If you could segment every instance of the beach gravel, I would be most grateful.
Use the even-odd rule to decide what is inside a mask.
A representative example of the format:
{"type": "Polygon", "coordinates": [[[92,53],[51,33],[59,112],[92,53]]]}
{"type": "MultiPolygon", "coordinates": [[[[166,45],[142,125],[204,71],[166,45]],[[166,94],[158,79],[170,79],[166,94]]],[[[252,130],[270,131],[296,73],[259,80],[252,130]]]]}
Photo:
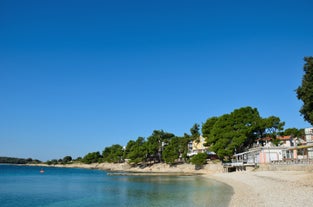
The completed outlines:
{"type": "Polygon", "coordinates": [[[276,207],[285,207],[308,206],[313,206],[313,176],[312,172],[298,171],[264,171],[252,172],[242,171],[244,172],[224,173],[220,173],[207,176],[209,177],[225,183],[233,187],[234,191],[234,195],[233,195],[229,206],[236,207],[276,207]]]}

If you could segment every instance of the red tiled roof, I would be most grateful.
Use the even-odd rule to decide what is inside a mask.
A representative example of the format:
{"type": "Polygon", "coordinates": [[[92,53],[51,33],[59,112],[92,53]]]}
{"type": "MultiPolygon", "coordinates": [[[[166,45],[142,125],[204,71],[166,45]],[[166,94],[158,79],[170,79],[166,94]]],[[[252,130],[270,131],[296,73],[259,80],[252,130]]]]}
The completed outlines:
{"type": "MultiPolygon", "coordinates": [[[[277,136],[277,139],[283,141],[285,141],[290,140],[291,136],[289,135],[287,136],[277,136]]],[[[272,137],[263,137],[265,138],[260,138],[256,140],[258,141],[271,141],[272,139],[272,137]]]]}
{"type": "Polygon", "coordinates": [[[289,135],[287,136],[278,136],[277,139],[284,141],[290,140],[291,136],[289,135]]]}

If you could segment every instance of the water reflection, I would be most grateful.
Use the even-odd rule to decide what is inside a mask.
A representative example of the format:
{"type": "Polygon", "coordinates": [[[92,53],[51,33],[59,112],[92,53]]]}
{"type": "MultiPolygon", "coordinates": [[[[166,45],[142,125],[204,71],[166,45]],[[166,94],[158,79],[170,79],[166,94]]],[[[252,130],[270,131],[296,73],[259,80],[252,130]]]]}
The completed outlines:
{"type": "Polygon", "coordinates": [[[197,206],[227,206],[230,200],[230,196],[232,195],[232,188],[222,183],[196,176],[179,176],[175,177],[171,176],[117,176],[113,178],[121,185],[116,186],[116,192],[118,195],[118,202],[120,205],[133,206],[136,204],[136,206],[197,206]]]}

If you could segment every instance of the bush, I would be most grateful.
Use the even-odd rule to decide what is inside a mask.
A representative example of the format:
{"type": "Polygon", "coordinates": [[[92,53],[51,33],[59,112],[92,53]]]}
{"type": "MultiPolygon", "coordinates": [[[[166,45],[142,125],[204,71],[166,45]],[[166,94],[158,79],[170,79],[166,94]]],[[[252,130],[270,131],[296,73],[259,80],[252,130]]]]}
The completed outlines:
{"type": "Polygon", "coordinates": [[[195,169],[198,170],[202,168],[204,164],[208,163],[207,162],[207,154],[205,153],[197,153],[199,154],[195,155],[191,158],[191,163],[195,165],[195,169]]]}

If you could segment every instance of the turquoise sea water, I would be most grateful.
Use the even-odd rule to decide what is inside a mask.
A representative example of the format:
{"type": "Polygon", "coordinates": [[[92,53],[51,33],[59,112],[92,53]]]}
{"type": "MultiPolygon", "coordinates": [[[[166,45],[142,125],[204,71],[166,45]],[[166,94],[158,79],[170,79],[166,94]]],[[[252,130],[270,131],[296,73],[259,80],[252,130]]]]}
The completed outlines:
{"type": "Polygon", "coordinates": [[[97,170],[76,169],[45,167],[45,173],[40,173],[40,167],[36,167],[9,165],[0,165],[0,206],[3,207],[63,207],[67,206],[76,207],[137,206],[189,206],[213,206],[211,207],[227,206],[233,190],[227,185],[197,176],[108,176],[106,171],[97,170]]]}

